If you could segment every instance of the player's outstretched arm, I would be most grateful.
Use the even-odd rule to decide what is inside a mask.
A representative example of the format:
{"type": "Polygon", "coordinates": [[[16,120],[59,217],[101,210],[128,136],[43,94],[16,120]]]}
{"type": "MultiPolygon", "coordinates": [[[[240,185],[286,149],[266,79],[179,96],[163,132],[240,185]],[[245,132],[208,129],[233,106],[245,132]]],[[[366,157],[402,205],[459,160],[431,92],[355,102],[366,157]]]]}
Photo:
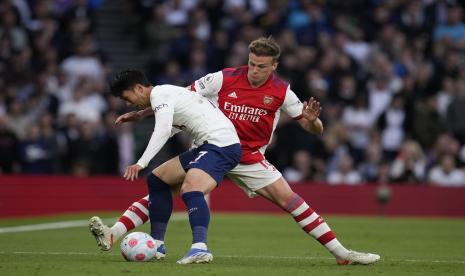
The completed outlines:
{"type": "Polygon", "coordinates": [[[149,116],[153,115],[153,112],[151,108],[150,107],[146,108],[146,109],[138,111],[132,111],[124,114],[118,117],[115,121],[115,125],[120,125],[127,122],[132,122],[139,121],[149,116]]]}
{"type": "Polygon", "coordinates": [[[311,97],[308,102],[306,101],[303,102],[302,115],[303,117],[298,121],[303,128],[309,132],[313,134],[317,134],[322,135],[324,130],[323,125],[319,117],[320,113],[322,109],[319,102],[312,97],[311,97]]]}

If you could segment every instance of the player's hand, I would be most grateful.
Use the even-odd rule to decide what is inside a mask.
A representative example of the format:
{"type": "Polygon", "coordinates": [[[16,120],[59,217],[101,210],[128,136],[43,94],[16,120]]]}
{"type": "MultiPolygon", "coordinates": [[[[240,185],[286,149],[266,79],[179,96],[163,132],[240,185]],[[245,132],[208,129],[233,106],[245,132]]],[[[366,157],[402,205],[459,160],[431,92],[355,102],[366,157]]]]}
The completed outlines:
{"type": "Polygon", "coordinates": [[[136,164],[132,165],[127,167],[123,176],[126,180],[130,180],[132,181],[138,178],[138,173],[139,175],[140,170],[142,170],[142,168],[140,165],[136,164]]]}
{"type": "Polygon", "coordinates": [[[142,119],[142,115],[138,112],[137,111],[133,111],[124,114],[118,117],[115,121],[115,125],[120,125],[127,122],[139,121],[142,119]]]}
{"type": "Polygon", "coordinates": [[[304,101],[303,103],[303,107],[302,114],[305,119],[310,122],[314,122],[319,116],[322,109],[320,106],[320,103],[312,97],[311,97],[308,102],[304,101]]]}

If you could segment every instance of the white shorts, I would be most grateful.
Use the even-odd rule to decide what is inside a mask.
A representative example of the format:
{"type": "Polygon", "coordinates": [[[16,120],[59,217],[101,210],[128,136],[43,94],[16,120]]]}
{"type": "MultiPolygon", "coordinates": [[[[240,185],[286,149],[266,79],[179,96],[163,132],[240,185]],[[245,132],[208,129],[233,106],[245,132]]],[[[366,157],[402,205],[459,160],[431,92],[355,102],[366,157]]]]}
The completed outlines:
{"type": "Polygon", "coordinates": [[[245,191],[249,197],[252,197],[258,195],[254,192],[271,184],[277,180],[282,176],[280,172],[271,164],[265,160],[258,163],[247,165],[243,164],[239,164],[226,174],[226,176],[245,191]]]}

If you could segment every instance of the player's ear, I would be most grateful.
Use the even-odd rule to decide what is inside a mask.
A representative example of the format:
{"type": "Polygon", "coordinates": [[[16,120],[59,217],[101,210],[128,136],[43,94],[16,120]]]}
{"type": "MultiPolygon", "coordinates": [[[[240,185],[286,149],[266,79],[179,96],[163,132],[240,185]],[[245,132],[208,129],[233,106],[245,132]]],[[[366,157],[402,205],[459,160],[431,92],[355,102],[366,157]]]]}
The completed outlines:
{"type": "Polygon", "coordinates": [[[276,70],[278,65],[278,62],[273,62],[273,66],[272,64],[273,70],[276,70]]]}
{"type": "Polygon", "coordinates": [[[144,89],[143,85],[140,84],[136,84],[133,89],[134,92],[138,95],[142,95],[144,90],[144,89]]]}

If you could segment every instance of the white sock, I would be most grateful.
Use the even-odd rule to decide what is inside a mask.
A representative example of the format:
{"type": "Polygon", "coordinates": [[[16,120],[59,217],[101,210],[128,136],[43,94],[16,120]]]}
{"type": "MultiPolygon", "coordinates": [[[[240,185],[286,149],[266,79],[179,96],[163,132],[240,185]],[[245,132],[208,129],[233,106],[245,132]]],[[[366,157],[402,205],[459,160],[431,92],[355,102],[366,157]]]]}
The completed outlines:
{"type": "Polygon", "coordinates": [[[197,243],[192,244],[191,249],[196,249],[207,250],[207,245],[205,243],[199,242],[197,243]]]}
{"type": "Polygon", "coordinates": [[[111,227],[111,233],[112,231],[114,241],[118,240],[121,237],[126,233],[127,233],[127,230],[124,224],[118,221],[111,227]]]}

